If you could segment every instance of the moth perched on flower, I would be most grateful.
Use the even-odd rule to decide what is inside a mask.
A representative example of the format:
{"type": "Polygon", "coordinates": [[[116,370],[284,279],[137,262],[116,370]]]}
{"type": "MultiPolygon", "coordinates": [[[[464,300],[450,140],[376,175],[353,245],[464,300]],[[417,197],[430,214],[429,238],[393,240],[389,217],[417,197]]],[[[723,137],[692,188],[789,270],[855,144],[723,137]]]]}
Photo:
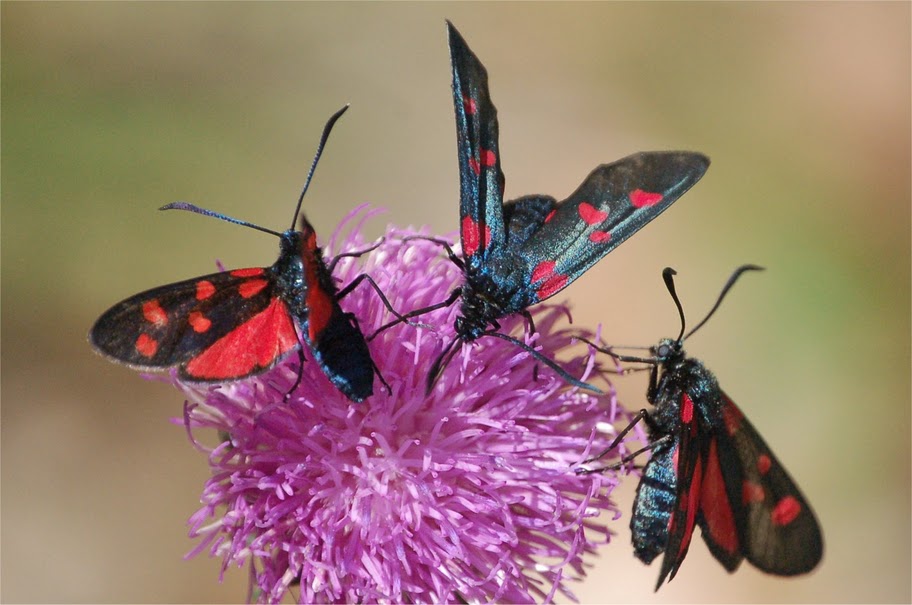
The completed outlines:
{"type": "MultiPolygon", "coordinates": [[[[454,309],[442,309],[424,318],[435,330],[400,325],[383,332],[370,343],[371,354],[391,389],[377,391],[364,405],[353,405],[315,364],[305,364],[302,378],[286,400],[285,395],[299,372],[293,359],[258,377],[211,388],[174,379],[190,400],[183,419],[195,441],[200,429],[213,428],[228,437],[208,454],[213,473],[203,492],[203,507],[191,518],[191,535],[201,539],[193,554],[206,551],[223,559],[223,567],[249,563],[256,599],[278,602],[291,587],[300,602],[415,602],[478,601],[523,602],[550,600],[557,591],[573,598],[567,581],[583,575],[583,557],[609,538],[605,520],[618,514],[608,496],[615,477],[581,477],[571,467],[608,442],[594,433],[594,417],[613,423],[617,401],[574,389],[552,372],[538,371],[526,352],[501,342],[464,346],[441,374],[436,390],[425,396],[426,373],[435,356],[453,336],[454,309]]],[[[383,244],[360,259],[346,258],[337,263],[334,277],[344,284],[362,272],[371,274],[394,306],[422,305],[451,290],[462,274],[431,242],[402,239],[413,233],[390,229],[383,244]]],[[[525,341],[553,358],[572,344],[571,333],[559,327],[567,311],[560,305],[539,305],[535,311],[536,334],[525,341]]],[[[375,296],[356,290],[345,301],[366,334],[391,317],[375,296]]],[[[326,248],[336,254],[365,248],[357,224],[347,237],[335,236],[326,248]]],[[[584,354],[563,364],[568,372],[584,375],[593,360],[584,354]]],[[[521,333],[522,319],[504,321],[504,329],[521,333]]],[[[370,214],[360,209],[346,221],[364,221],[370,214]]]]}

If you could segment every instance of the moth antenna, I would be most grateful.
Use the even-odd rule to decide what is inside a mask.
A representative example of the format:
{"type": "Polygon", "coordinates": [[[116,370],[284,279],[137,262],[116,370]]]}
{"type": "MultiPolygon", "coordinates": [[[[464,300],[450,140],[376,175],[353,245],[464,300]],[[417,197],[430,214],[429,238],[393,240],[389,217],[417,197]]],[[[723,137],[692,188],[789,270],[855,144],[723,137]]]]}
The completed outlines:
{"type": "MultiPolygon", "coordinates": [[[[334,124],[345,112],[351,104],[346,104],[329,118],[325,126],[314,158],[311,165],[303,188],[298,200],[291,227],[293,231],[305,194],[308,189],[317,165],[334,124]]],[[[238,219],[210,210],[202,208],[187,202],[174,202],[158,208],[161,210],[184,210],[211,217],[271,234],[281,238],[282,234],[276,231],[245,221],[238,219]]]]}
{"type": "Polygon", "coordinates": [[[282,237],[282,234],[273,230],[245,221],[240,220],[214,211],[202,208],[187,202],[173,202],[159,208],[159,210],[170,210],[174,209],[187,211],[218,219],[227,222],[251,228],[256,230],[274,235],[278,237],[282,237]]]}
{"type": "Polygon", "coordinates": [[[747,271],[762,271],[766,269],[757,265],[747,264],[739,267],[735,270],[726,283],[719,295],[715,304],[701,322],[700,322],[689,332],[684,337],[684,339],[688,338],[706,323],[719,307],[722,301],[732,287],[741,275],[747,271]]]}
{"type": "Polygon", "coordinates": [[[309,187],[317,165],[330,134],[336,122],[347,110],[351,104],[346,104],[331,116],[324,127],[322,135],[316,152],[311,165],[298,201],[290,229],[293,230],[305,195],[309,187]]]}
{"type": "Polygon", "coordinates": [[[671,267],[667,267],[663,270],[662,274],[666,287],[670,294],[678,310],[681,322],[681,329],[678,338],[675,340],[682,343],[685,329],[685,317],[681,303],[676,293],[673,276],[677,274],[675,270],[671,267]]]}

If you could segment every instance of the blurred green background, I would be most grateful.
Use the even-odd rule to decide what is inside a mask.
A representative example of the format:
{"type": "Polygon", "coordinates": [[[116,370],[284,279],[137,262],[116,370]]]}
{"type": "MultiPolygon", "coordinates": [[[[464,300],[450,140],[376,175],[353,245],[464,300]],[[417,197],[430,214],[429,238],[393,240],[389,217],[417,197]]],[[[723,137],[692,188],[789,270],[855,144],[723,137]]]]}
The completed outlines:
{"type": "MultiPolygon", "coordinates": [[[[791,580],[768,577],[746,565],[730,577],[696,541],[677,579],[653,595],[657,566],[645,567],[632,557],[626,521],[635,480],[617,493],[625,516],[577,593],[583,602],[910,601],[910,3],[436,4],[3,3],[2,17],[2,601],[197,602],[243,600],[247,575],[235,569],[218,585],[219,562],[203,557],[185,563],[187,518],[197,507],[207,463],[167,419],[182,412],[177,392],[95,357],[84,339],[90,324],[107,306],[138,290],[212,271],[216,257],[229,266],[270,265],[277,251],[275,238],[187,214],[155,212],[164,203],[181,199],[284,230],[324,122],[345,101],[353,106],[336,128],[304,208],[324,236],[350,208],[366,200],[389,209],[388,221],[452,232],[457,224],[457,171],[444,17],[452,19],[488,68],[501,125],[501,147],[509,197],[538,191],[565,197],[594,166],[639,150],[681,148],[705,151],[714,162],[706,177],[674,207],[565,291],[580,325],[602,324],[610,342],[648,344],[677,332],[677,316],[659,277],[663,265],[677,267],[679,292],[691,319],[703,316],[734,266],[754,261],[769,271],[745,277],[712,322],[687,344],[690,353],[705,360],[801,484],[825,528],[827,554],[816,574],[791,580]]],[[[643,406],[643,375],[620,380],[623,397],[631,408],[643,406]]],[[[367,235],[379,235],[385,221],[377,220],[367,235]]]]}

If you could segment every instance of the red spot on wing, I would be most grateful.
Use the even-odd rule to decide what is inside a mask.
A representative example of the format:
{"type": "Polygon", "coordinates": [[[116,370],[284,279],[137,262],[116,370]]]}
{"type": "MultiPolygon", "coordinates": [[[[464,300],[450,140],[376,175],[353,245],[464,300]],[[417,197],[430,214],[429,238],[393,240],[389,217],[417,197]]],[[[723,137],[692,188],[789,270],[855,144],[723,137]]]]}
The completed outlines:
{"type": "Polygon", "coordinates": [[[551,296],[565,287],[568,281],[568,276],[560,274],[555,274],[537,289],[536,293],[539,299],[543,300],[551,296]]]}
{"type": "Polygon", "coordinates": [[[543,222],[547,223],[551,221],[555,215],[557,211],[556,209],[552,209],[545,218],[543,222]]]}
{"type": "Polygon", "coordinates": [[[298,338],[286,305],[278,298],[274,298],[266,308],[218,340],[186,364],[185,371],[189,376],[202,380],[236,379],[245,376],[272,365],[279,357],[299,345],[298,338]]]}
{"type": "Polygon", "coordinates": [[[239,287],[239,293],[242,298],[251,298],[260,292],[268,285],[268,281],[263,279],[253,279],[242,283],[239,287]]]}
{"type": "Polygon", "coordinates": [[[474,99],[468,96],[463,96],[463,105],[465,113],[469,115],[473,115],[477,113],[477,105],[474,99]]]}
{"type": "Polygon", "coordinates": [[[534,283],[546,278],[553,273],[556,266],[556,261],[541,261],[534,269],[531,278],[532,282],[534,283]]]}
{"type": "Polygon", "coordinates": [[[647,192],[639,189],[636,189],[630,193],[630,200],[633,206],[637,208],[640,208],[654,205],[662,200],[664,196],[660,193],[647,192]]]}
{"type": "Polygon", "coordinates": [[[194,311],[189,314],[188,321],[194,331],[198,333],[203,333],[209,330],[211,326],[211,321],[200,312],[194,311]]]}
{"type": "Polygon", "coordinates": [[[147,358],[151,358],[156,354],[158,347],[158,342],[153,338],[146,334],[142,334],[136,339],[135,346],[136,351],[147,358]]]}
{"type": "Polygon", "coordinates": [[[582,202],[578,208],[579,215],[584,222],[589,225],[595,225],[604,221],[608,216],[608,212],[599,210],[587,202],[582,202]]]}
{"type": "Polygon", "coordinates": [[[766,475],[770,469],[772,464],[771,458],[766,454],[762,454],[758,457],[757,464],[757,468],[761,475],[766,475]]]}
{"type": "Polygon", "coordinates": [[[764,501],[765,497],[765,490],[762,485],[748,481],[745,481],[742,486],[742,501],[745,505],[764,501]]]}
{"type": "Polygon", "coordinates": [[[210,297],[215,293],[216,289],[214,285],[210,281],[206,280],[200,280],[196,285],[196,298],[201,301],[206,299],[210,297]]]}
{"type": "Polygon", "coordinates": [[[266,271],[262,268],[245,268],[231,271],[229,275],[236,277],[252,277],[261,275],[266,271]]]}
{"type": "Polygon", "coordinates": [[[712,541],[729,553],[733,554],[739,550],[739,542],[732,508],[728,498],[717,450],[717,442],[714,438],[710,444],[706,468],[704,473],[700,507],[712,541]]]}
{"type": "Polygon", "coordinates": [[[477,158],[471,157],[468,162],[470,167],[476,176],[480,175],[480,168],[477,158]]]}
{"type": "Polygon", "coordinates": [[[610,241],[611,237],[611,234],[607,232],[597,231],[593,231],[588,237],[589,241],[596,244],[601,244],[610,241]]]}
{"type": "Polygon", "coordinates": [[[797,518],[801,512],[802,506],[800,502],[794,497],[789,495],[782,498],[775,506],[771,514],[772,521],[775,525],[784,526],[789,524],[797,518]]]}
{"type": "Polygon", "coordinates": [[[541,261],[533,270],[531,278],[533,283],[545,280],[537,289],[536,293],[539,299],[542,300],[551,296],[566,286],[568,279],[566,275],[554,272],[556,265],[555,261],[541,261]]]}
{"type": "Polygon", "coordinates": [[[165,326],[168,322],[167,315],[160,305],[159,301],[156,299],[143,303],[142,312],[145,320],[157,326],[165,326]]]}
{"type": "Polygon", "coordinates": [[[487,167],[491,167],[495,165],[497,160],[496,154],[491,150],[484,150],[484,148],[481,152],[481,162],[482,166],[487,167]]]}
{"type": "Polygon", "coordinates": [[[693,418],[694,403],[687,393],[685,392],[682,397],[681,409],[680,413],[682,424],[689,424],[692,422],[693,418]]]}
{"type": "Polygon", "coordinates": [[[461,238],[463,247],[463,251],[466,256],[472,256],[478,251],[480,246],[486,249],[490,243],[491,237],[491,232],[489,227],[485,224],[484,236],[484,240],[482,244],[481,240],[479,224],[469,216],[465,216],[462,220],[461,227],[461,238]]]}

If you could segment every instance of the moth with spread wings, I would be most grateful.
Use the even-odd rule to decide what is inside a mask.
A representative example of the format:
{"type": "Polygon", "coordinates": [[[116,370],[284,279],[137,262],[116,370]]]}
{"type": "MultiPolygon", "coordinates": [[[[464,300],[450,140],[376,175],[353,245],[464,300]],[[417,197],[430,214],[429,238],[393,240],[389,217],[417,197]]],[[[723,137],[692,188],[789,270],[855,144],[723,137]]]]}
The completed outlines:
{"type": "MultiPolygon", "coordinates": [[[[618,355],[608,349],[596,348],[622,361],[643,362],[653,366],[646,399],[655,407],[652,413],[642,410],[601,454],[585,462],[590,463],[611,452],[640,419],[646,421],[651,441],[647,446],[622,458],[621,466],[645,450],[653,451],[638,486],[631,523],[635,557],[648,564],[664,552],[656,589],[675,576],[686,555],[697,524],[712,555],[731,573],[745,558],[760,570],[777,575],[795,575],[809,572],[820,562],[823,550],[822,533],[813,512],[802,493],[754,427],[720,387],[714,375],[699,361],[686,356],[682,342],[708,321],[738,277],[744,272],[761,268],[745,264],[732,275],[709,314],[685,336],[683,311],[674,289],[672,268],[662,274],[681,316],[681,332],[676,340],[664,339],[650,350],[652,356],[644,358],[618,355]]],[[[581,473],[599,472],[604,469],[579,468],[581,473]]]]}
{"type": "Polygon", "coordinates": [[[461,298],[461,316],[455,320],[456,339],[444,348],[428,375],[429,392],[439,373],[456,352],[457,343],[472,341],[482,336],[496,336],[524,348],[575,385],[584,386],[551,362],[516,340],[498,332],[498,319],[517,313],[525,313],[527,308],[556,294],[647,223],[658,216],[702,177],[709,165],[708,157],[692,152],[657,152],[639,153],[595,169],[563,203],[544,195],[529,195],[504,203],[504,177],[501,170],[497,113],[489,95],[486,70],[451,23],[447,22],[451,55],[460,180],[460,233],[464,258],[449,257],[462,268],[466,281],[444,302],[405,315],[412,316],[449,305],[461,298]]]}
{"type": "MultiPolygon", "coordinates": [[[[348,398],[358,403],[371,395],[375,368],[367,344],[352,315],[343,311],[338,301],[365,279],[383,296],[366,273],[359,276],[339,292],[332,278],[332,269],[337,259],[361,253],[347,253],[336,257],[327,268],[313,228],[302,212],[300,231],[293,228],[281,233],[180,202],[161,208],[188,210],[273,234],[280,238],[280,256],[270,268],[247,268],[216,273],[151,289],[123,300],[106,311],[94,324],[88,338],[95,349],[110,359],[140,370],[158,370],[176,366],[181,379],[192,382],[227,382],[262,373],[295,351],[302,362],[297,379],[302,380],[304,358],[303,341],[326,377],[348,398]]],[[[346,105],[328,120],[295,212],[297,218],[304,196],[333,124],[348,109],[346,105]]]]}

